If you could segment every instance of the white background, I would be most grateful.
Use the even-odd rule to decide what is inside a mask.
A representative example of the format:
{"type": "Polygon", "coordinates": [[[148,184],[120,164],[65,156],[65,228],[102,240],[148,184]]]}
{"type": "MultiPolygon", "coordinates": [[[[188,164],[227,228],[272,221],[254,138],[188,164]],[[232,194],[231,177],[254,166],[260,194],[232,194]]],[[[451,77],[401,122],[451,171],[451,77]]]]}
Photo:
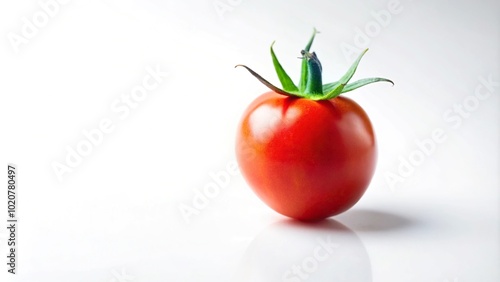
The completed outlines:
{"type": "MultiPolygon", "coordinates": [[[[44,23],[42,1],[2,1],[0,5],[0,162],[5,176],[7,162],[18,164],[18,275],[7,274],[7,229],[0,228],[1,277],[8,281],[102,281],[106,282],[161,281],[500,281],[499,208],[499,98],[500,2],[408,0],[392,1],[397,10],[387,8],[391,1],[268,1],[222,0],[218,1],[102,0],[56,2],[44,23]],[[223,175],[234,163],[234,137],[237,124],[244,107],[267,89],[242,69],[232,68],[239,63],[247,64],[275,83],[268,45],[276,39],[275,51],[293,78],[299,77],[299,54],[315,26],[320,32],[313,46],[323,64],[324,80],[337,80],[353,61],[340,46],[370,47],[354,78],[381,76],[395,80],[395,87],[383,83],[367,86],[347,95],[357,101],[369,114],[378,137],[379,159],[376,173],[365,196],[348,212],[319,224],[302,224],[286,219],[260,202],[238,173],[228,175],[219,192],[192,215],[185,217],[179,208],[189,206],[206,185],[215,182],[210,174],[223,175]],[[68,150],[87,140],[83,132],[97,129],[103,120],[111,122],[113,130],[59,180],[52,164],[66,164],[68,150]],[[144,81],[150,67],[169,74],[125,115],[112,108],[144,81]],[[313,254],[328,239],[336,245],[325,261],[319,261],[313,254]],[[417,144],[431,138],[436,130],[443,135],[441,142],[429,145],[427,155],[417,144]],[[285,274],[295,265],[303,269],[303,277],[285,274]],[[453,110],[464,102],[469,103],[462,117],[453,110]],[[413,169],[397,172],[413,155],[413,169]],[[481,87],[482,79],[496,81],[496,87],[481,87]],[[39,24],[25,36],[27,21],[39,24]],[[481,94],[491,94],[482,100],[473,97],[479,87],[481,94]],[[377,15],[390,13],[381,24],[376,22],[377,15]],[[391,183],[387,178],[396,175],[402,181],[391,183]],[[359,31],[370,33],[363,41],[359,31]]],[[[6,184],[2,185],[0,210],[6,226],[6,184]]]]}

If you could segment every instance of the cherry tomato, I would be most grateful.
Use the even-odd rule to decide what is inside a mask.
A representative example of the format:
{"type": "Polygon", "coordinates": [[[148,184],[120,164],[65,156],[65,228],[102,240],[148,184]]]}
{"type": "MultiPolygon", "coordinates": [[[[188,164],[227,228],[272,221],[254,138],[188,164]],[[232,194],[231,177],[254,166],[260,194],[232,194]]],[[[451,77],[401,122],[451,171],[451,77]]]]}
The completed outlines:
{"type": "Polygon", "coordinates": [[[389,79],[377,77],[362,79],[349,83],[355,72],[361,59],[368,49],[364,50],[339,81],[323,84],[322,77],[322,66],[315,52],[308,52],[317,32],[314,30],[312,37],[301,52],[302,67],[300,80],[298,86],[293,82],[279,62],[271,45],[270,51],[275,69],[283,89],[275,86],[245,65],[236,65],[243,67],[271,90],[254,100],[247,108],[237,129],[236,154],[240,169],[245,179],[258,196],[268,205],[281,214],[300,220],[311,221],[323,219],[343,212],[350,208],[362,197],[370,182],[375,169],[377,152],[373,128],[365,111],[353,100],[339,95],[376,82],[393,82],[389,79]]]}
{"type": "Polygon", "coordinates": [[[315,101],[308,99],[289,97],[269,91],[253,101],[244,113],[237,131],[237,149],[236,153],[241,172],[255,192],[266,204],[283,215],[302,220],[318,220],[338,214],[352,207],[363,195],[373,175],[376,162],[376,144],[373,129],[367,114],[357,103],[347,97],[340,97],[330,100],[315,101]]]}

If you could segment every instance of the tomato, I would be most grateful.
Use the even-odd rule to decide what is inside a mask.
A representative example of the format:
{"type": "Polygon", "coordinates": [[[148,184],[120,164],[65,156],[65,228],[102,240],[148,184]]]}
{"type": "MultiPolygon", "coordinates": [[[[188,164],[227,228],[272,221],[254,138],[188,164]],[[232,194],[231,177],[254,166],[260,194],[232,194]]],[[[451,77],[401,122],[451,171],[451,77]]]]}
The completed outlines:
{"type": "Polygon", "coordinates": [[[260,199],[273,209],[286,216],[305,221],[313,221],[326,218],[348,210],[362,197],[370,182],[375,170],[377,155],[375,135],[370,120],[364,110],[353,100],[339,95],[368,84],[381,81],[393,82],[384,78],[366,78],[348,84],[366,50],[362,53],[343,77],[337,82],[322,84],[322,67],[315,53],[310,53],[309,49],[316,31],[305,49],[301,51],[303,61],[301,81],[297,87],[279,64],[271,45],[271,53],[276,70],[284,89],[277,88],[245,65],[237,65],[244,67],[260,81],[272,90],[261,95],[250,104],[244,113],[237,129],[236,144],[236,157],[242,173],[247,182],[260,199]]]}
{"type": "Polygon", "coordinates": [[[245,112],[237,130],[237,148],[236,155],[242,174],[259,197],[272,208],[283,215],[302,220],[317,220],[338,214],[352,207],[363,195],[373,175],[376,161],[376,145],[373,128],[365,111],[354,101],[345,97],[339,97],[331,100],[315,101],[307,99],[288,97],[269,91],[253,101],[245,112]]]}

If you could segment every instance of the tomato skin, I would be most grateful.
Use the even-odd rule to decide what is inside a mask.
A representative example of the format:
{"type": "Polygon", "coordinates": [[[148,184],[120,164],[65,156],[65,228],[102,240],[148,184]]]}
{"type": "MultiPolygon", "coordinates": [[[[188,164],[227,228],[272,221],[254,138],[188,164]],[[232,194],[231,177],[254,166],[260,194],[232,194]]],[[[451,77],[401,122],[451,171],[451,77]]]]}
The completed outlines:
{"type": "Polygon", "coordinates": [[[355,204],[365,192],[374,173],[376,162],[376,142],[373,129],[368,116],[358,104],[349,98],[340,96],[330,100],[316,101],[300,98],[293,98],[268,91],[256,99],[250,104],[244,113],[237,130],[236,155],[241,172],[249,185],[264,202],[276,211],[286,216],[305,221],[320,220],[344,212],[355,204]]]}

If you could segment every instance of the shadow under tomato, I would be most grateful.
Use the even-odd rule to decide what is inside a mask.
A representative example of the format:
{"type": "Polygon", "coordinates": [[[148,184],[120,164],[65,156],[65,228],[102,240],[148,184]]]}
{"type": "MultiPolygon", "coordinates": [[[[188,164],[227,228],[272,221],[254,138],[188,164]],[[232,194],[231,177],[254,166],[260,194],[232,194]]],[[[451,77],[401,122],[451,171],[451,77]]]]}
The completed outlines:
{"type": "Polygon", "coordinates": [[[411,228],[419,224],[415,219],[408,218],[403,215],[394,214],[384,211],[365,209],[353,209],[335,217],[335,219],[345,224],[356,231],[367,232],[375,232],[390,231],[407,228],[411,228]]]}
{"type": "Polygon", "coordinates": [[[243,256],[235,281],[257,281],[261,282],[272,281],[364,281],[372,281],[371,265],[369,257],[364,245],[356,233],[336,220],[330,219],[313,223],[307,223],[289,219],[285,219],[268,226],[257,236],[253,240],[248,247],[243,256]]]}

